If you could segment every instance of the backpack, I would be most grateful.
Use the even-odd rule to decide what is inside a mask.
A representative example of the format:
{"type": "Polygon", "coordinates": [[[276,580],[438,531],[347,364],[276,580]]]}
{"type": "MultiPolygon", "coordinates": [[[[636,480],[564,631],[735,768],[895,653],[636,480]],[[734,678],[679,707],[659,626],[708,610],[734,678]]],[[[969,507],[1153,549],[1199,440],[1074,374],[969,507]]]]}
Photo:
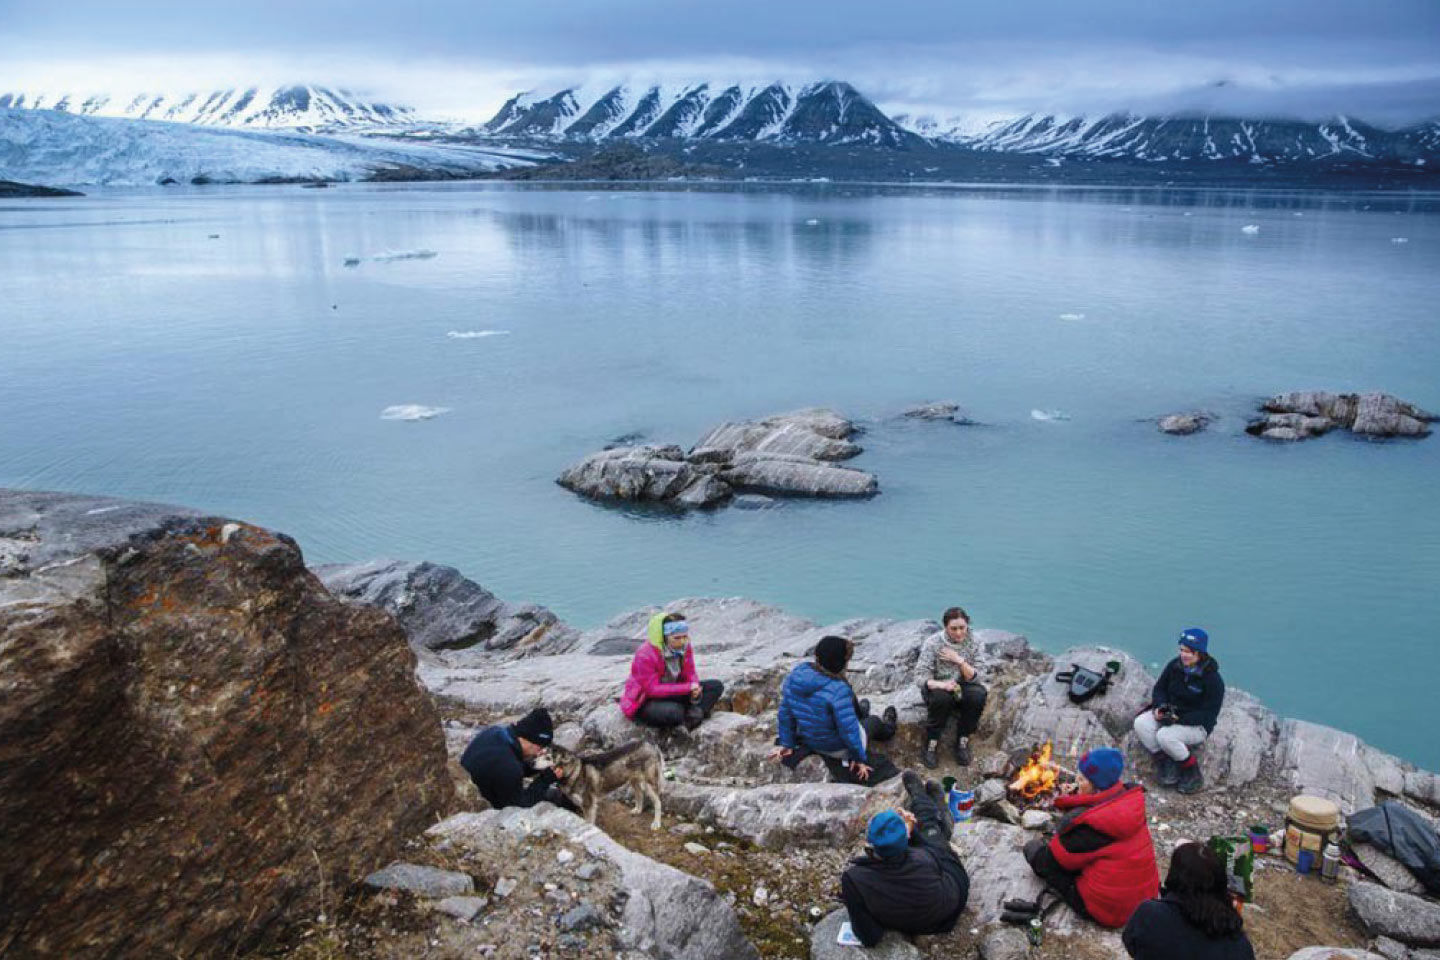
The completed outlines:
{"type": "Polygon", "coordinates": [[[1071,670],[1058,672],[1054,678],[1057,682],[1068,684],[1068,697],[1073,704],[1083,704],[1094,696],[1105,693],[1108,689],[1111,678],[1119,672],[1119,665],[1113,661],[1106,665],[1104,674],[1072,662],[1071,670]]]}

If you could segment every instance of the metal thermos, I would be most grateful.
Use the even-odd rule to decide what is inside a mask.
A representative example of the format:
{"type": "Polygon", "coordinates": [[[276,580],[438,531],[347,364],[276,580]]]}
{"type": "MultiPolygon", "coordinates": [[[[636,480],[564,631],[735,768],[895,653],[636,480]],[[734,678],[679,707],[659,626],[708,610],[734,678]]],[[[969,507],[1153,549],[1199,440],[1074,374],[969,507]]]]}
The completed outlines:
{"type": "Polygon", "coordinates": [[[1324,849],[1322,858],[1321,875],[1324,881],[1334,883],[1338,881],[1340,862],[1340,849],[1335,843],[1331,842],[1324,849]]]}

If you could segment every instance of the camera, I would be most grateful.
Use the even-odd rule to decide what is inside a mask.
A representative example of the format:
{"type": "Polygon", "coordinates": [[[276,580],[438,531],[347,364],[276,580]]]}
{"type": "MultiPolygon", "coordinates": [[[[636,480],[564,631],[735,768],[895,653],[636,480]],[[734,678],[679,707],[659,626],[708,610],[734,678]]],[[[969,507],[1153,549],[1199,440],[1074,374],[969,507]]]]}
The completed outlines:
{"type": "Polygon", "coordinates": [[[1178,722],[1178,712],[1174,706],[1170,704],[1164,704],[1157,708],[1159,723],[1163,726],[1168,726],[1178,722]]]}

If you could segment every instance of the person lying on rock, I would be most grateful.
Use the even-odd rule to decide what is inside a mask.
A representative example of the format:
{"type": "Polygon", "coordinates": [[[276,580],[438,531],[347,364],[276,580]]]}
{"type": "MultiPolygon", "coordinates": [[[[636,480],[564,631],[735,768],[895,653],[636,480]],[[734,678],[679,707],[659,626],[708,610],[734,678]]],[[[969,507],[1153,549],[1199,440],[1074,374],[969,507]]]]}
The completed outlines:
{"type": "Polygon", "coordinates": [[[653,727],[670,728],[682,725],[692,731],[708,718],[722,695],[724,686],[720,680],[699,680],[687,621],[681,613],[661,613],[650,618],[646,639],[635,652],[620,703],[624,716],[653,727]]]}
{"type": "Polygon", "coordinates": [[[1214,851],[1199,843],[1187,842],[1174,850],[1160,899],[1145,900],[1133,913],[1122,934],[1123,943],[1132,960],[1255,960],[1255,952],[1243,928],[1243,920],[1231,901],[1224,863],[1214,851]]]}
{"type": "Polygon", "coordinates": [[[915,773],[907,770],[902,777],[909,796],[909,809],[890,809],[872,816],[867,829],[868,850],[845,870],[841,879],[842,898],[854,933],[866,947],[875,947],[888,929],[909,935],[945,934],[954,928],[969,899],[970,877],[949,842],[953,828],[938,783],[923,783],[915,773]]]}
{"type": "Polygon", "coordinates": [[[969,616],[963,608],[951,607],[942,615],[942,631],[928,639],[922,646],[912,675],[920,689],[927,711],[926,744],[921,758],[926,767],[933,769],[938,765],[937,748],[952,715],[956,721],[954,757],[959,766],[968,766],[971,760],[969,738],[977,728],[988,698],[988,689],[977,681],[978,672],[971,662],[972,648],[969,616]]]}
{"type": "Polygon", "coordinates": [[[553,721],[547,710],[537,707],[512,725],[483,727],[466,748],[460,762],[484,798],[495,809],[507,807],[531,807],[543,801],[549,801],[570,810],[577,809],[555,785],[563,776],[563,769],[549,765],[542,755],[553,741],[553,721]],[[528,786],[523,782],[532,777],[528,786]]]}
{"type": "Polygon", "coordinates": [[[1065,814],[1053,836],[1033,839],[1025,845],[1024,856],[1037,876],[1077,913],[1111,929],[1123,927],[1140,903],[1158,895],[1159,880],[1151,836],[1147,827],[1144,787],[1120,782],[1124,767],[1123,755],[1112,747],[1090,750],[1079,759],[1079,781],[1055,800],[1056,811],[1065,814]]]}
{"type": "Polygon", "coordinates": [[[1225,685],[1219,673],[1218,662],[1208,654],[1208,634],[1202,628],[1192,627],[1183,631],[1179,639],[1179,654],[1166,665],[1153,689],[1151,704],[1134,719],[1133,728],[1139,740],[1154,758],[1158,780],[1162,786],[1175,786],[1182,794],[1195,794],[1204,787],[1203,776],[1193,749],[1203,743],[1214,728],[1224,701],[1225,685]]]}
{"type": "Polygon", "coordinates": [[[827,635],[816,645],[814,662],[801,663],[790,672],[782,686],[778,717],[778,747],[769,755],[792,769],[809,754],[820,754],[834,782],[869,785],[893,778],[900,771],[889,759],[868,749],[870,741],[888,740],[895,734],[896,708],[888,707],[882,719],[868,715],[868,701],[858,701],[844,674],[854,647],[849,639],[827,635]]]}

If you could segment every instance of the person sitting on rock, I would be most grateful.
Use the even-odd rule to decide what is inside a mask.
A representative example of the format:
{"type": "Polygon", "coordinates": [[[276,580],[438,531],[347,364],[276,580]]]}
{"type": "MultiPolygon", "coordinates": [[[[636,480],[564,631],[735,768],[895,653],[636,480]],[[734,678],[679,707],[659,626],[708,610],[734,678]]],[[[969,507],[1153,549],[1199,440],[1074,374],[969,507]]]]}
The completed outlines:
{"type": "Polygon", "coordinates": [[[708,718],[722,695],[724,686],[720,680],[699,680],[687,621],[681,613],[659,613],[650,618],[647,630],[647,640],[640,645],[633,658],[620,703],[621,709],[626,717],[653,727],[672,728],[682,725],[692,731],[708,718]]]}
{"type": "Polygon", "coordinates": [[[465,749],[460,762],[486,801],[495,809],[507,807],[531,807],[543,801],[549,801],[574,811],[574,806],[555,785],[563,776],[563,769],[549,765],[542,756],[553,741],[553,722],[547,710],[537,707],[512,725],[484,727],[465,749]],[[528,786],[523,782],[527,778],[533,778],[528,786]]]}
{"type": "Polygon", "coordinates": [[[1160,899],[1145,900],[1133,913],[1122,934],[1123,943],[1132,960],[1255,960],[1255,952],[1243,928],[1243,920],[1231,900],[1224,864],[1216,853],[1202,844],[1189,841],[1174,850],[1160,899]]]}
{"type": "Polygon", "coordinates": [[[1153,688],[1152,703],[1134,719],[1133,728],[1139,740],[1155,760],[1158,779],[1162,786],[1175,786],[1182,794],[1193,794],[1204,788],[1203,776],[1192,748],[1202,744],[1215,727],[1224,700],[1225,686],[1215,659],[1208,654],[1208,634],[1203,629],[1192,627],[1183,631],[1179,639],[1179,655],[1167,664],[1153,688]]]}
{"type": "Polygon", "coordinates": [[[909,796],[909,809],[890,809],[873,815],[867,828],[868,853],[852,861],[841,877],[842,898],[854,933],[867,948],[877,945],[888,929],[909,935],[945,934],[953,930],[969,899],[970,877],[949,842],[953,826],[938,783],[922,783],[916,774],[907,770],[902,777],[909,796]]]}
{"type": "Polygon", "coordinates": [[[1144,787],[1122,783],[1124,756],[1113,748],[1097,748],[1084,753],[1078,764],[1080,777],[1072,791],[1056,798],[1055,809],[1065,814],[1056,832],[1047,840],[1039,837],[1026,844],[1023,855],[1035,873],[1080,916],[1091,918],[1105,927],[1122,928],[1140,903],[1158,895],[1159,880],[1151,836],[1147,826],[1144,787]]]}
{"type": "Polygon", "coordinates": [[[770,756],[792,768],[812,753],[821,755],[833,781],[869,785],[893,778],[900,771],[888,758],[869,750],[869,741],[893,738],[896,722],[895,707],[888,707],[883,718],[868,716],[868,701],[858,701],[844,675],[854,646],[846,637],[826,636],[816,645],[814,662],[801,663],[790,672],[782,686],[778,717],[778,745],[770,756]]]}
{"type": "Polygon", "coordinates": [[[927,711],[926,743],[921,761],[931,770],[938,765],[937,746],[952,715],[956,718],[954,757],[959,766],[968,766],[971,760],[969,738],[977,728],[988,698],[988,689],[977,681],[978,672],[971,662],[970,617],[963,608],[951,607],[942,616],[942,631],[925,641],[920,650],[913,673],[914,680],[920,688],[927,711]]]}

